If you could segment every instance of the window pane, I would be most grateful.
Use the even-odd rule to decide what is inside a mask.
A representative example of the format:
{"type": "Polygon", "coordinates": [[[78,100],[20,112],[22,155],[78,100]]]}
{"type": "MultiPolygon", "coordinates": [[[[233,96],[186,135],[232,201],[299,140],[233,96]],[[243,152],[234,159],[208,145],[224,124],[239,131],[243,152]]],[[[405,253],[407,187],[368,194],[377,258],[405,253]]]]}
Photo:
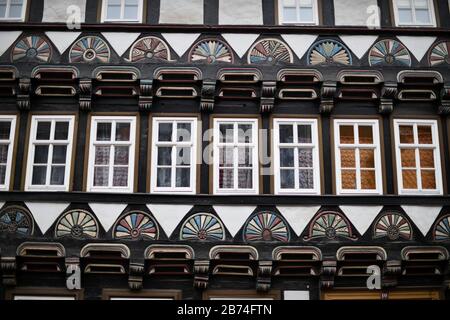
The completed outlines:
{"type": "Polygon", "coordinates": [[[95,167],[94,170],[94,186],[108,186],[109,168],[107,167],[95,167]]]}
{"type": "Polygon", "coordinates": [[[110,147],[108,146],[99,146],[95,148],[95,164],[98,165],[107,165],[109,164],[110,154],[110,147]]]}
{"type": "Polygon", "coordinates": [[[419,143],[422,144],[431,144],[433,143],[431,126],[418,126],[418,133],[419,143]]]}
{"type": "Polygon", "coordinates": [[[234,160],[233,159],[233,148],[225,148],[221,147],[220,149],[219,147],[219,165],[222,167],[232,167],[233,165],[234,160]]]}
{"type": "Polygon", "coordinates": [[[176,171],[176,187],[179,187],[186,188],[190,187],[190,169],[188,168],[177,168],[176,171]]]}
{"type": "Polygon", "coordinates": [[[359,143],[362,144],[373,144],[373,133],[372,126],[360,126],[358,127],[359,139],[359,143]]]}
{"type": "Polygon", "coordinates": [[[299,0],[299,5],[302,7],[312,7],[313,4],[312,3],[313,0],[299,0]]]}
{"type": "Polygon", "coordinates": [[[191,163],[191,148],[189,147],[177,147],[176,152],[176,164],[179,165],[190,165],[191,163]]]}
{"type": "Polygon", "coordinates": [[[402,24],[409,24],[413,22],[412,19],[412,10],[410,9],[400,9],[398,10],[399,18],[399,22],[402,24]]]}
{"type": "Polygon", "coordinates": [[[21,18],[22,14],[22,5],[20,3],[18,4],[11,3],[10,8],[9,17],[12,18],[21,18]]]}
{"type": "Polygon", "coordinates": [[[9,145],[5,144],[1,145],[0,146],[0,164],[6,164],[7,162],[8,155],[9,145]]]}
{"type": "Polygon", "coordinates": [[[0,165],[0,184],[3,185],[4,185],[6,181],[5,182],[6,178],[6,166],[4,165],[0,165]]]}
{"type": "Polygon", "coordinates": [[[293,143],[293,126],[291,125],[280,125],[279,128],[279,135],[280,143],[293,143]]]}
{"type": "Polygon", "coordinates": [[[11,122],[7,121],[0,121],[0,140],[9,140],[10,136],[11,122]]]}
{"type": "Polygon", "coordinates": [[[420,158],[420,164],[421,168],[434,168],[434,151],[432,150],[421,149],[423,150],[419,150],[420,158]]]}
{"type": "Polygon", "coordinates": [[[39,121],[37,126],[36,139],[39,140],[49,140],[50,138],[50,136],[51,122],[45,122],[39,121]]]}
{"type": "Polygon", "coordinates": [[[126,187],[128,184],[128,167],[115,167],[113,171],[113,186],[118,187],[126,187]]]}
{"type": "Polygon", "coordinates": [[[55,140],[67,140],[68,138],[68,134],[69,122],[56,122],[55,125],[55,140]]]}
{"type": "Polygon", "coordinates": [[[414,0],[414,2],[415,8],[419,8],[426,9],[428,8],[428,1],[430,0],[414,0]]]}
{"type": "Polygon", "coordinates": [[[300,22],[311,22],[314,20],[313,15],[313,9],[311,8],[306,8],[302,7],[301,9],[300,7],[300,22]]]}
{"type": "Polygon", "coordinates": [[[353,126],[349,126],[343,125],[344,126],[340,126],[340,142],[343,144],[353,144],[354,142],[354,128],[353,126]]]}
{"type": "Polygon", "coordinates": [[[342,179],[342,189],[356,189],[356,171],[354,170],[342,170],[342,176],[341,181],[342,179]]]}
{"type": "Polygon", "coordinates": [[[288,170],[282,169],[280,172],[280,180],[281,188],[284,189],[294,189],[295,187],[295,171],[293,170],[288,170]]]}
{"type": "Polygon", "coordinates": [[[416,10],[416,23],[419,24],[429,24],[431,23],[429,10],[425,9],[418,9],[420,10],[416,10]]]}
{"type": "Polygon", "coordinates": [[[415,154],[415,149],[402,149],[401,152],[401,159],[402,167],[405,168],[414,168],[416,167],[415,154]]]}
{"type": "Polygon", "coordinates": [[[413,130],[413,126],[404,125],[400,125],[399,128],[400,143],[411,144],[409,143],[414,143],[414,137],[413,130]]]}
{"type": "Polygon", "coordinates": [[[436,189],[435,172],[434,170],[423,170],[421,171],[422,187],[424,189],[436,189]]]}
{"type": "Polygon", "coordinates": [[[283,6],[291,6],[295,7],[296,5],[296,0],[282,0],[283,2],[283,6]]]}
{"type": "Polygon", "coordinates": [[[405,8],[411,8],[411,1],[413,0],[397,0],[397,3],[398,7],[405,8]]]}
{"type": "Polygon", "coordinates": [[[98,123],[97,126],[97,141],[110,141],[111,139],[111,130],[112,124],[110,123],[98,123]]]}
{"type": "Polygon", "coordinates": [[[225,189],[229,189],[234,187],[234,180],[233,169],[220,169],[219,172],[219,187],[225,189]]]}
{"type": "Polygon", "coordinates": [[[159,147],[158,150],[158,159],[157,164],[160,165],[171,165],[172,163],[172,147],[159,147]]]}
{"type": "Polygon", "coordinates": [[[6,16],[6,0],[1,0],[0,3],[0,18],[5,18],[6,16]]]}
{"type": "Polygon", "coordinates": [[[238,188],[241,189],[251,189],[252,187],[252,170],[250,169],[239,169],[238,172],[238,188]]]}
{"type": "Polygon", "coordinates": [[[283,167],[294,167],[294,148],[280,148],[280,166],[283,167]]]}
{"type": "Polygon", "coordinates": [[[341,149],[341,167],[344,168],[355,168],[356,166],[355,154],[355,150],[353,149],[341,149]]]}
{"type": "Polygon", "coordinates": [[[116,146],[114,150],[115,154],[114,155],[114,164],[117,165],[128,165],[129,161],[129,147],[127,146],[116,146]]]}
{"type": "Polygon", "coordinates": [[[370,149],[361,149],[360,152],[360,167],[363,168],[375,168],[374,155],[374,150],[370,149]]]}
{"type": "Polygon", "coordinates": [[[252,133],[253,135],[252,129],[252,125],[248,124],[239,124],[238,127],[238,142],[241,143],[251,143],[252,141],[252,133]]]}
{"type": "Polygon", "coordinates": [[[297,11],[295,7],[285,7],[283,10],[283,20],[286,22],[297,22],[297,11]]]}
{"type": "Polygon", "coordinates": [[[299,159],[299,166],[302,167],[306,167],[310,168],[313,167],[313,157],[312,150],[310,149],[299,149],[298,153],[299,159]]]}
{"type": "Polygon", "coordinates": [[[50,184],[53,185],[64,185],[65,171],[65,167],[63,166],[52,166],[51,171],[51,179],[50,184]]]}
{"type": "Polygon", "coordinates": [[[403,188],[408,189],[417,189],[417,177],[416,170],[402,170],[402,174],[403,188]]]}
{"type": "Polygon", "coordinates": [[[120,19],[120,14],[121,8],[119,4],[119,6],[111,4],[112,1],[110,0],[110,4],[108,5],[107,12],[107,19],[120,19]]]}
{"type": "Polygon", "coordinates": [[[312,141],[311,125],[298,125],[298,142],[301,143],[311,143],[312,141]]]}
{"type": "Polygon", "coordinates": [[[220,137],[220,142],[225,143],[229,143],[233,142],[234,138],[233,136],[234,132],[233,127],[234,129],[233,124],[221,124],[219,125],[220,137]]]}
{"type": "Polygon", "coordinates": [[[251,151],[253,151],[249,148],[244,148],[240,147],[239,149],[238,147],[238,163],[239,167],[251,167],[252,165],[252,156],[251,151]]]}
{"type": "Polygon", "coordinates": [[[367,190],[372,190],[376,189],[375,175],[375,171],[373,170],[362,170],[361,173],[361,188],[367,190]]]}
{"type": "Polygon", "coordinates": [[[302,189],[312,189],[314,188],[313,171],[312,169],[306,169],[308,170],[302,169],[304,170],[299,170],[299,187],[302,189]]]}
{"type": "Polygon", "coordinates": [[[157,187],[171,187],[171,168],[158,168],[157,171],[157,187]]]}
{"type": "Polygon", "coordinates": [[[116,126],[116,141],[130,141],[130,123],[117,123],[116,126]]]}
{"type": "Polygon", "coordinates": [[[36,164],[46,164],[48,159],[48,154],[49,146],[47,145],[43,146],[37,146],[35,147],[34,162],[36,164]]]}
{"type": "Polygon", "coordinates": [[[45,185],[46,179],[47,166],[33,166],[32,183],[34,185],[45,185]]]}
{"type": "Polygon", "coordinates": [[[125,6],[124,15],[124,19],[129,20],[138,20],[138,6],[132,5],[127,5],[125,6]]]}
{"type": "Polygon", "coordinates": [[[191,141],[191,124],[189,123],[178,123],[177,126],[177,141],[180,142],[186,142],[191,141]]]}
{"type": "Polygon", "coordinates": [[[172,141],[172,123],[159,123],[158,132],[158,141],[163,142],[168,142],[172,141]]]}
{"type": "Polygon", "coordinates": [[[53,156],[52,163],[55,164],[65,164],[66,162],[67,146],[61,146],[57,145],[53,147],[53,156]]]}

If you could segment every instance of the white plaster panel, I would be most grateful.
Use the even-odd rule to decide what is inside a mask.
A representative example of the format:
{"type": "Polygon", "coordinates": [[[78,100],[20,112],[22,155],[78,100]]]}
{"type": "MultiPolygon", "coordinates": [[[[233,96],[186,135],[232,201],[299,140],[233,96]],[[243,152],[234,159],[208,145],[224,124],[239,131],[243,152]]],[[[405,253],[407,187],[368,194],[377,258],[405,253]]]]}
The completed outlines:
{"type": "Polygon", "coordinates": [[[80,9],[81,18],[80,23],[83,23],[85,20],[86,0],[44,0],[44,10],[42,22],[67,22],[71,14],[72,13],[67,14],[67,8],[73,5],[79,7],[80,9]]]}
{"type": "Polygon", "coordinates": [[[221,34],[224,38],[237,54],[242,58],[242,56],[246,53],[249,48],[259,36],[259,34],[221,34]]]}
{"type": "Polygon", "coordinates": [[[298,290],[285,290],[284,293],[284,300],[310,300],[310,295],[309,291],[305,290],[300,291],[298,290]]]}
{"type": "Polygon", "coordinates": [[[155,204],[147,204],[147,206],[156,219],[159,224],[163,229],[168,237],[170,237],[175,229],[187,213],[192,209],[192,205],[177,205],[155,204]]]}
{"type": "Polygon", "coordinates": [[[54,222],[69,205],[71,203],[59,203],[51,202],[53,203],[37,202],[24,202],[31,212],[36,223],[43,234],[45,234],[54,222]]]}
{"type": "Polygon", "coordinates": [[[320,208],[320,206],[277,206],[277,208],[281,213],[286,220],[297,235],[298,236],[300,235],[320,208]]]}
{"type": "Polygon", "coordinates": [[[381,210],[383,206],[353,206],[340,206],[340,208],[346,216],[362,236],[365,233],[381,210]]]}
{"type": "Polygon", "coordinates": [[[409,217],[419,229],[425,237],[428,232],[439,214],[442,208],[441,206],[421,206],[403,205],[402,207],[409,217]]]}
{"type": "Polygon", "coordinates": [[[168,43],[178,55],[180,57],[184,56],[183,55],[193,43],[200,35],[199,33],[192,34],[188,33],[162,33],[161,35],[165,38],[168,43]]]}
{"type": "Polygon", "coordinates": [[[252,214],[256,207],[254,206],[249,206],[227,205],[218,205],[213,207],[232,236],[234,237],[244,224],[250,215],[252,214]]]}
{"type": "Polygon", "coordinates": [[[262,0],[219,0],[219,24],[226,25],[262,25],[263,23],[262,0]]]}
{"type": "Polygon", "coordinates": [[[67,49],[78,37],[81,33],[82,32],[70,32],[58,31],[56,32],[46,32],[47,37],[49,38],[56,47],[60,53],[61,54],[63,54],[67,49]]]}
{"type": "Polygon", "coordinates": [[[159,22],[165,24],[163,23],[172,24],[203,24],[204,20],[204,7],[203,0],[161,0],[160,5],[160,15],[159,22]]]}
{"type": "Polygon", "coordinates": [[[133,44],[135,40],[139,37],[140,33],[133,33],[107,32],[103,32],[102,34],[113,48],[119,56],[122,56],[129,47],[133,44]]]}
{"type": "Polygon", "coordinates": [[[334,0],[335,20],[335,24],[338,26],[344,25],[349,26],[380,26],[379,15],[376,9],[377,7],[377,0],[334,0]],[[377,20],[372,21],[371,17],[375,12],[377,20]]]}
{"type": "Polygon", "coordinates": [[[420,62],[433,43],[435,42],[436,38],[437,37],[425,37],[403,36],[398,36],[398,38],[410,51],[416,58],[419,62],[420,62]]]}
{"type": "Polygon", "coordinates": [[[108,232],[119,216],[123,211],[126,208],[127,204],[107,203],[88,203],[91,208],[106,232],[108,232]]]}
{"type": "Polygon", "coordinates": [[[287,43],[289,46],[295,53],[299,59],[301,59],[316,39],[317,39],[317,35],[303,35],[287,34],[283,34],[282,37],[287,43]]]}
{"type": "Polygon", "coordinates": [[[8,49],[19,36],[22,32],[20,31],[0,31],[0,40],[1,38],[0,45],[0,56],[4,54],[7,49],[8,51],[8,49]]]}
{"type": "Polygon", "coordinates": [[[377,36],[359,36],[351,35],[349,36],[345,35],[341,35],[339,36],[352,52],[353,52],[360,60],[378,38],[377,36]]]}

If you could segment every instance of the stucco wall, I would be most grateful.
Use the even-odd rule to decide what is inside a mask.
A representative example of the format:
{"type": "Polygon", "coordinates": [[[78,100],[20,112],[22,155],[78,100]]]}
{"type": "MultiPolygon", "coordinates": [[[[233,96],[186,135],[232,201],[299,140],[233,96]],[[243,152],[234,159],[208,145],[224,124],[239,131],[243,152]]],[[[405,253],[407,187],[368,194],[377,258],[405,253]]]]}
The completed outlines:
{"type": "Polygon", "coordinates": [[[159,22],[162,23],[187,24],[203,24],[204,19],[204,15],[203,11],[204,5],[203,0],[161,0],[160,7],[160,17],[159,22]]]}
{"type": "Polygon", "coordinates": [[[237,25],[241,24],[254,25],[263,25],[262,0],[219,0],[219,24],[224,24],[237,25]]]}
{"type": "Polygon", "coordinates": [[[81,16],[81,21],[79,22],[84,22],[85,20],[86,0],[44,0],[44,5],[43,22],[67,22],[69,16],[67,13],[67,8],[72,5],[78,6],[80,8],[81,16]]]}
{"type": "MultiPolygon", "coordinates": [[[[375,7],[371,7],[371,6],[377,6],[377,0],[334,0],[335,14],[335,25],[362,26],[366,26],[369,18],[369,20],[371,25],[373,25],[372,21],[370,17],[373,12],[375,7]],[[370,6],[372,10],[370,11],[372,12],[367,14],[367,10],[370,6]]],[[[376,22],[376,25],[379,25],[379,18],[376,22]]]]}

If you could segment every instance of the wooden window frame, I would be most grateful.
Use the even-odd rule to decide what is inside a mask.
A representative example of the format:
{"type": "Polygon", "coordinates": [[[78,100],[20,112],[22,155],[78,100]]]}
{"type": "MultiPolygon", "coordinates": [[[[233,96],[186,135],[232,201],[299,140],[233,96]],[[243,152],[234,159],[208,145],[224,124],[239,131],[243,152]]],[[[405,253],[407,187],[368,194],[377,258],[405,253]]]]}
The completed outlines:
{"type": "Polygon", "coordinates": [[[202,297],[203,300],[281,300],[281,292],[278,290],[271,290],[266,293],[260,293],[254,290],[204,290],[202,297]]]}
{"type": "MultiPolygon", "coordinates": [[[[198,118],[194,117],[159,117],[157,116],[152,118],[152,130],[151,153],[151,159],[150,163],[151,171],[151,193],[170,194],[176,193],[179,194],[196,194],[197,188],[197,156],[198,152],[197,148],[198,142],[197,134],[198,130],[198,118]],[[191,148],[190,180],[190,188],[178,188],[174,186],[161,188],[156,186],[157,180],[157,148],[160,144],[172,147],[183,146],[187,146],[191,148]],[[172,125],[179,123],[191,123],[191,139],[190,143],[182,142],[182,143],[174,141],[170,142],[157,142],[159,123],[172,123],[172,125]]],[[[174,152],[172,150],[172,184],[174,181],[174,171],[176,159],[174,156],[174,152]]],[[[174,138],[176,130],[173,129],[172,138],[174,138]]]]}
{"type": "Polygon", "coordinates": [[[378,119],[333,119],[334,148],[335,180],[336,195],[345,195],[370,194],[379,195],[383,194],[383,174],[381,154],[381,149],[380,128],[378,119]],[[374,159],[376,183],[376,189],[363,189],[360,187],[361,181],[360,175],[361,171],[360,165],[359,150],[370,146],[374,151],[374,159]],[[341,161],[339,149],[342,148],[355,150],[355,163],[356,179],[357,189],[343,189],[341,183],[341,161]],[[373,134],[373,144],[345,144],[341,145],[340,140],[340,125],[353,125],[354,129],[354,136],[356,141],[359,133],[357,129],[359,125],[371,125],[373,134]]]}
{"type": "MultiPolygon", "coordinates": [[[[46,300],[45,297],[52,298],[50,297],[63,298],[73,297],[73,300],[84,300],[84,291],[83,289],[76,291],[69,290],[65,288],[31,287],[24,287],[22,288],[15,288],[10,290],[6,290],[5,295],[5,300],[14,300],[14,296],[36,297],[41,299],[38,300],[46,300]]],[[[62,299],[65,300],[70,300],[68,299],[62,299]]],[[[58,300],[57,298],[53,300],[58,300]]]]}
{"type": "Polygon", "coordinates": [[[182,290],[162,290],[156,289],[146,290],[142,290],[138,292],[129,290],[119,289],[102,289],[102,300],[182,300],[182,290]],[[119,299],[113,299],[117,297],[119,299]]]}
{"type": "Polygon", "coordinates": [[[0,17],[0,22],[24,22],[26,17],[28,2],[28,0],[22,0],[22,9],[21,16],[18,18],[11,18],[10,16],[9,18],[11,1],[14,1],[12,0],[6,0],[6,5],[5,14],[7,14],[8,15],[4,17],[0,17]]]}
{"type": "Polygon", "coordinates": [[[421,24],[417,23],[416,19],[415,10],[416,12],[414,0],[410,0],[413,22],[411,23],[401,23],[399,19],[399,13],[398,0],[392,0],[392,7],[393,9],[395,26],[400,27],[437,27],[437,15],[436,17],[437,12],[435,7],[434,0],[426,0],[428,4],[428,9],[430,13],[430,23],[428,24],[421,24]]]}
{"type": "MultiPolygon", "coordinates": [[[[311,0],[312,2],[313,17],[313,21],[307,22],[302,22],[298,20],[293,22],[285,22],[283,18],[283,10],[284,6],[283,4],[284,0],[277,0],[278,21],[280,25],[304,25],[315,26],[319,25],[320,21],[319,16],[319,6],[320,8],[319,0],[311,0]]],[[[296,2],[296,6],[297,18],[300,18],[298,17],[299,7],[299,1],[301,0],[293,0],[296,2]]]]}
{"type": "Polygon", "coordinates": [[[75,125],[76,119],[75,115],[32,115],[31,120],[30,132],[28,144],[25,184],[25,191],[64,191],[66,192],[70,190],[71,175],[73,154],[73,149],[75,138],[75,125]],[[33,185],[32,180],[35,144],[40,144],[40,142],[45,145],[53,146],[49,150],[47,156],[47,176],[45,185],[33,185]],[[60,145],[67,145],[65,168],[64,185],[51,185],[49,180],[51,172],[51,156],[54,145],[60,145]],[[51,139],[47,140],[36,140],[37,123],[40,121],[46,121],[51,122],[50,137],[54,136],[55,127],[55,123],[59,121],[68,121],[69,123],[67,142],[59,143],[58,140],[51,139]]]}
{"type": "MultiPolygon", "coordinates": [[[[134,190],[136,163],[136,150],[138,150],[137,125],[138,120],[136,116],[128,115],[93,115],[90,120],[90,132],[88,150],[89,149],[87,174],[86,191],[91,192],[102,192],[125,193],[132,193],[134,190]],[[94,165],[95,157],[96,131],[98,122],[110,122],[113,124],[111,128],[111,140],[114,133],[115,123],[122,122],[130,123],[130,139],[129,143],[119,143],[119,145],[130,145],[129,155],[128,185],[127,187],[99,186],[94,186],[94,165]]],[[[106,141],[105,145],[113,146],[117,145],[115,141],[106,141]]],[[[111,162],[108,165],[110,169],[113,165],[111,162]]],[[[108,184],[112,183],[108,178],[108,184]]]]}
{"type": "Polygon", "coordinates": [[[326,290],[321,293],[321,300],[439,300],[443,299],[442,290],[432,288],[428,289],[418,288],[402,288],[390,290],[382,290],[353,289],[341,288],[343,289],[326,290]]]}
{"type": "Polygon", "coordinates": [[[13,174],[13,159],[15,152],[15,145],[17,125],[17,115],[0,115],[0,122],[6,121],[10,121],[11,126],[10,127],[10,132],[9,139],[5,140],[0,140],[0,144],[8,144],[8,152],[6,164],[5,179],[5,183],[2,185],[0,185],[0,191],[10,191],[11,182],[13,174]]]}
{"type": "Polygon", "coordinates": [[[422,119],[393,119],[394,137],[395,160],[397,179],[397,189],[399,195],[443,195],[443,170],[441,164],[440,145],[438,124],[438,120],[422,119]],[[404,189],[403,184],[400,147],[399,127],[401,124],[412,125],[413,129],[414,138],[417,138],[417,125],[431,125],[432,129],[432,134],[433,144],[428,145],[418,144],[406,144],[406,147],[410,149],[414,149],[416,154],[415,161],[416,159],[416,171],[420,174],[416,176],[418,188],[416,189],[404,189]],[[429,146],[425,148],[433,148],[436,189],[421,189],[420,164],[420,158],[418,162],[418,150],[424,146],[429,146]]]}
{"type": "Polygon", "coordinates": [[[119,0],[121,3],[121,18],[119,19],[108,19],[107,15],[108,5],[110,0],[102,0],[101,5],[101,22],[104,23],[143,23],[144,17],[144,0],[137,0],[138,2],[138,10],[137,14],[138,18],[137,20],[131,20],[123,18],[126,2],[128,0],[119,0]]]}
{"type": "MultiPolygon", "coordinates": [[[[213,129],[214,135],[213,144],[213,193],[220,195],[254,195],[259,194],[259,132],[259,119],[255,118],[236,118],[218,117],[213,119],[213,129]],[[232,123],[235,131],[235,125],[240,123],[245,124],[252,124],[252,134],[253,142],[249,144],[247,143],[243,143],[233,142],[233,149],[238,148],[238,145],[253,147],[252,156],[252,166],[253,170],[252,175],[252,189],[238,189],[234,183],[235,188],[231,189],[220,189],[219,186],[219,142],[218,142],[220,135],[219,127],[221,123],[232,123]]],[[[237,177],[235,173],[238,167],[233,162],[233,174],[234,182],[237,183],[237,177]]],[[[238,138],[236,131],[234,134],[234,139],[238,138]]],[[[224,146],[227,144],[221,144],[224,146]]]]}
{"type": "MultiPolygon", "coordinates": [[[[273,118],[273,131],[272,135],[273,139],[274,153],[273,157],[274,163],[274,181],[275,193],[276,195],[289,194],[295,195],[302,194],[307,194],[320,195],[321,191],[320,156],[319,143],[318,120],[313,118],[273,118]],[[305,147],[313,150],[313,169],[314,189],[302,189],[298,188],[290,189],[282,189],[280,184],[281,180],[279,173],[280,169],[280,155],[279,151],[280,147],[279,136],[279,128],[280,124],[285,124],[292,125],[294,128],[294,139],[297,135],[295,133],[297,131],[296,127],[300,124],[310,125],[311,129],[311,133],[312,143],[286,143],[286,147],[294,147],[296,151],[294,151],[294,161],[298,163],[298,157],[295,156],[299,148],[305,147]]],[[[298,174],[295,174],[295,184],[298,185],[298,174]]],[[[295,172],[298,172],[299,167],[294,164],[294,168],[295,172]]]]}

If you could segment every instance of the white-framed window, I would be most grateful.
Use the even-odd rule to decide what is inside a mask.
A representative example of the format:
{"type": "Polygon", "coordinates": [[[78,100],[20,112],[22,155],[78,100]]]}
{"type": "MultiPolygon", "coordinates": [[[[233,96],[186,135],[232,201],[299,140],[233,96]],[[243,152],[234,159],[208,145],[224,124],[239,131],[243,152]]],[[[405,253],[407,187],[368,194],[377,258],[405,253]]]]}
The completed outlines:
{"type": "Polygon", "coordinates": [[[395,148],[397,172],[398,190],[399,194],[442,194],[442,179],[437,120],[406,120],[394,119],[395,148]]]}
{"type": "Polygon", "coordinates": [[[152,143],[151,182],[151,192],[156,193],[196,193],[197,141],[197,118],[153,117],[152,143]]]}
{"type": "Polygon", "coordinates": [[[143,0],[103,0],[102,11],[102,22],[143,22],[143,0]]]}
{"type": "Polygon", "coordinates": [[[382,176],[379,125],[377,120],[353,120],[335,119],[334,124],[335,166],[336,186],[337,194],[364,194],[368,193],[377,194],[382,194],[382,176]]]}
{"type": "Polygon", "coordinates": [[[13,154],[14,144],[16,125],[16,116],[0,115],[0,191],[5,191],[9,190],[10,186],[10,182],[12,167],[12,158],[13,154]]]}
{"type": "Polygon", "coordinates": [[[25,17],[26,10],[27,0],[0,0],[0,21],[24,21],[25,17]]]}
{"type": "Polygon", "coordinates": [[[25,191],[68,191],[69,187],[71,167],[72,151],[74,135],[74,126],[75,116],[69,116],[63,115],[59,116],[53,115],[36,115],[32,117],[31,124],[27,164],[27,171],[25,185],[25,191]]]}
{"type": "Polygon", "coordinates": [[[317,0],[278,0],[279,24],[299,24],[318,25],[319,21],[318,9],[318,5],[317,0]]]}
{"type": "Polygon", "coordinates": [[[89,161],[87,185],[87,191],[108,192],[133,192],[136,139],[136,117],[132,116],[92,116],[91,121],[90,143],[89,150],[89,161]]]}
{"type": "Polygon", "coordinates": [[[396,26],[436,26],[436,21],[434,5],[434,0],[393,0],[394,12],[396,26]]]}
{"type": "Polygon", "coordinates": [[[275,190],[276,194],[320,194],[320,167],[317,119],[274,119],[274,130],[273,134],[274,144],[274,166],[275,190]]]}
{"type": "Polygon", "coordinates": [[[258,119],[238,119],[224,118],[222,119],[214,119],[213,157],[214,161],[214,194],[257,194],[259,191],[258,135],[258,119]]]}

